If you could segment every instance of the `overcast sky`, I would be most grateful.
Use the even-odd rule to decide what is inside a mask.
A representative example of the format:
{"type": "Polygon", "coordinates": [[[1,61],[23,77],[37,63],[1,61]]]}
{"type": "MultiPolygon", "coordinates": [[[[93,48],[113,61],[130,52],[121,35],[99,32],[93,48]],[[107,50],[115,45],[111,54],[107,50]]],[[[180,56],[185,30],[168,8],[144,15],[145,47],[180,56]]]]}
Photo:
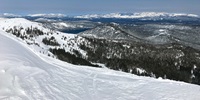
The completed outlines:
{"type": "Polygon", "coordinates": [[[92,14],[97,14],[119,12],[143,12],[147,11],[164,12],[168,12],[177,13],[177,12],[184,13],[192,13],[200,15],[200,0],[0,0],[0,13],[6,13],[23,14],[46,13],[62,13],[67,15],[71,15],[92,14]]]}

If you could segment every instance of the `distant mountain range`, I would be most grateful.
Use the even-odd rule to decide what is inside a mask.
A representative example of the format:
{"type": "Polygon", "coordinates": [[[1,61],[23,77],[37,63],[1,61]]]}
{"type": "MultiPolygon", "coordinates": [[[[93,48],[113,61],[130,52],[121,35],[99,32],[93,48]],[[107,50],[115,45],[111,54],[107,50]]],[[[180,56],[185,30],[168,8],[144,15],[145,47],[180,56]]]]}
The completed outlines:
{"type": "Polygon", "coordinates": [[[86,15],[74,16],[68,16],[64,14],[56,13],[58,14],[51,13],[47,14],[43,13],[45,14],[40,13],[42,14],[34,14],[22,15],[24,16],[20,15],[19,15],[8,13],[1,14],[0,16],[5,17],[38,17],[55,18],[61,18],[65,17],[78,18],[82,18],[86,19],[93,18],[124,18],[122,19],[127,18],[131,18],[131,19],[135,18],[139,18],[156,17],[199,17],[198,15],[194,14],[178,13],[174,13],[158,12],[142,12],[140,13],[118,13],[102,14],[90,14],[86,15]]]}
{"type": "Polygon", "coordinates": [[[68,17],[64,14],[55,14],[52,13],[48,14],[30,14],[26,16],[33,17],[42,17],[51,18],[58,17],[56,18],[68,17]]]}
{"type": "Polygon", "coordinates": [[[97,14],[85,15],[81,16],[77,16],[74,18],[140,18],[155,17],[199,17],[198,15],[192,14],[176,13],[172,13],[158,12],[160,13],[154,12],[143,12],[141,13],[117,13],[105,14],[101,15],[97,14]]]}

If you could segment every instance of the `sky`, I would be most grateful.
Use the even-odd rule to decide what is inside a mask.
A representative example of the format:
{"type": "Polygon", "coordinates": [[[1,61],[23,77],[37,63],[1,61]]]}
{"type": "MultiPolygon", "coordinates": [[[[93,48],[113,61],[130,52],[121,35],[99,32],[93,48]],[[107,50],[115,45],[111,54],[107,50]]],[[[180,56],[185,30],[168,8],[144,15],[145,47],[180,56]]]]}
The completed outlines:
{"type": "Polygon", "coordinates": [[[135,12],[159,12],[180,13],[191,13],[200,15],[200,0],[0,0],[0,13],[10,13],[24,15],[28,14],[45,13],[62,13],[68,15],[73,15],[94,14],[103,14],[107,13],[124,12],[130,13],[135,12]]]}

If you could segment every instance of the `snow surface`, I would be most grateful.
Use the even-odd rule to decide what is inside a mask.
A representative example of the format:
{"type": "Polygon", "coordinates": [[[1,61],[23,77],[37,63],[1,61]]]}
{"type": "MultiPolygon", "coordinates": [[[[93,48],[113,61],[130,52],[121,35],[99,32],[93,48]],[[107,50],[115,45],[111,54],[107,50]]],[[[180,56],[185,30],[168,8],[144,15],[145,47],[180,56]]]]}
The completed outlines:
{"type": "Polygon", "coordinates": [[[0,31],[0,83],[0,100],[7,100],[200,100],[200,88],[199,86],[181,82],[177,82],[169,80],[156,79],[144,77],[141,77],[134,75],[102,68],[90,68],[92,67],[74,65],[51,58],[43,55],[36,52],[26,44],[22,41],[14,37],[7,33],[0,31]]]}
{"type": "Polygon", "coordinates": [[[164,17],[164,16],[168,17],[166,16],[171,17],[185,16],[192,17],[199,17],[198,15],[192,14],[178,13],[174,13],[158,12],[143,12],[139,13],[123,13],[125,14],[121,13],[114,13],[101,15],[97,14],[87,15],[77,16],[74,18],[87,18],[85,19],[90,18],[138,18],[153,17],[164,17]]]}

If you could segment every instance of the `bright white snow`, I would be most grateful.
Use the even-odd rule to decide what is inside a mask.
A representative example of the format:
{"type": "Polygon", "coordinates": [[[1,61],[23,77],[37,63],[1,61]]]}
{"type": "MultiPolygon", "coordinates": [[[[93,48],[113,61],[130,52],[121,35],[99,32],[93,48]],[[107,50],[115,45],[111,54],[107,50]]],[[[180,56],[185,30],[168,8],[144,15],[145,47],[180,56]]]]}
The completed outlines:
{"type": "Polygon", "coordinates": [[[181,82],[177,82],[168,80],[158,80],[151,78],[141,77],[126,73],[111,70],[102,68],[93,68],[85,66],[79,66],[66,63],[43,55],[35,52],[31,49],[23,42],[13,37],[2,31],[0,31],[0,83],[0,99],[13,100],[200,100],[200,86],[185,83],[181,82]]]}

